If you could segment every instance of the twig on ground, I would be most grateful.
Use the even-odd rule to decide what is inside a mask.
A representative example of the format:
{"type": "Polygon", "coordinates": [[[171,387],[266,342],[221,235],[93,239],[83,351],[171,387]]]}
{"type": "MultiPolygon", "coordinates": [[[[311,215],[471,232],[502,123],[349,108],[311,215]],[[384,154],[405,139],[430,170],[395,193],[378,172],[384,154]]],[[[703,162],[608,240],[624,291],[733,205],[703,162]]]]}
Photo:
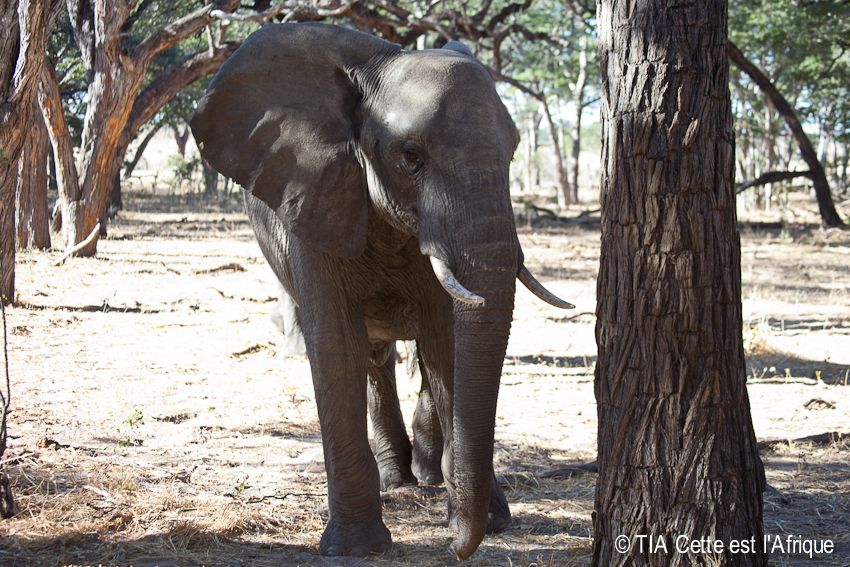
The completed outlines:
{"type": "Polygon", "coordinates": [[[568,322],[584,317],[590,316],[595,317],[596,313],[587,311],[585,312],[581,312],[571,316],[561,317],[547,317],[548,320],[555,322],[568,322]]]}
{"type": "Polygon", "coordinates": [[[539,475],[540,478],[548,478],[552,479],[563,478],[567,478],[584,474],[597,473],[597,462],[595,461],[588,463],[582,463],[574,465],[570,465],[544,472],[539,475]]]}
{"type": "Polygon", "coordinates": [[[219,272],[224,271],[245,272],[246,270],[241,264],[235,263],[228,263],[218,267],[209,269],[196,270],[194,273],[197,274],[210,274],[219,272]]]}
{"type": "Polygon", "coordinates": [[[827,445],[844,440],[850,439],[850,433],[843,433],[834,431],[793,439],[780,439],[766,440],[758,442],[757,446],[760,451],[769,450],[782,445],[798,444],[827,445]]]}

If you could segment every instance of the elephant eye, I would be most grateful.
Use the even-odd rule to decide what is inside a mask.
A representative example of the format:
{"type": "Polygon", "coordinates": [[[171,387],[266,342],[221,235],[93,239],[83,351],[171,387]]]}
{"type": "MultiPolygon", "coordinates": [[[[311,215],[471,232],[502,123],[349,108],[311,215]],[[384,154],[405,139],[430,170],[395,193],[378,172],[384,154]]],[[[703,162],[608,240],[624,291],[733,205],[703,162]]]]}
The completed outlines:
{"type": "Polygon", "coordinates": [[[423,160],[417,152],[410,148],[406,148],[402,151],[403,165],[404,169],[411,174],[415,173],[423,166],[423,160]]]}

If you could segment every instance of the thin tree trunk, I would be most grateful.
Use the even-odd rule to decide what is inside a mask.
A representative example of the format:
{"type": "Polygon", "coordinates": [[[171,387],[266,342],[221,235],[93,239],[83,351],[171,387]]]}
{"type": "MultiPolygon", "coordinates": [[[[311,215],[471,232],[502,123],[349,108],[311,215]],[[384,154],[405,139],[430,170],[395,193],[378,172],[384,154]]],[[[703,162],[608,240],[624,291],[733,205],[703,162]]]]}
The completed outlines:
{"type": "Polygon", "coordinates": [[[50,232],[47,208],[47,199],[48,179],[47,166],[49,150],[49,141],[44,123],[38,111],[37,105],[33,104],[33,117],[28,138],[19,159],[16,201],[16,214],[17,246],[22,249],[31,248],[46,249],[50,247],[50,232]]]}
{"type": "Polygon", "coordinates": [[[150,142],[162,126],[160,124],[156,124],[151,127],[142,139],[136,149],[132,159],[126,166],[123,176],[124,179],[129,179],[143,156],[145,150],[150,142]]]}
{"type": "Polygon", "coordinates": [[[558,190],[557,199],[559,207],[564,208],[570,204],[570,190],[559,139],[559,134],[546,99],[545,94],[538,100],[540,100],[549,129],[551,139],[555,158],[558,182],[558,190]]]}
{"type": "Polygon", "coordinates": [[[755,82],[768,98],[773,106],[785,121],[798,145],[801,156],[808,166],[811,173],[822,222],[825,227],[845,226],[836,210],[833,202],[830,188],[823,168],[808,136],[803,129],[794,109],[765,74],[746,58],[740,50],[732,43],[728,41],[727,48],[729,59],[755,82]]]}
{"type": "Polygon", "coordinates": [[[581,131],[584,108],[584,93],[587,81],[587,53],[588,45],[587,36],[585,33],[580,42],[579,65],[579,70],[573,90],[574,94],[575,115],[571,143],[572,141],[571,197],[571,201],[577,204],[579,201],[578,191],[579,163],[581,148],[581,131]]]}
{"type": "Polygon", "coordinates": [[[44,67],[38,98],[41,111],[50,139],[56,171],[56,178],[59,196],[58,206],[59,214],[54,216],[54,230],[62,229],[62,247],[68,249],[78,241],[78,235],[82,230],[77,213],[81,197],[78,175],[74,159],[73,144],[63,110],[57,77],[51,64],[47,62],[44,67]]]}
{"type": "MultiPolygon", "coordinates": [[[[773,125],[773,111],[771,105],[767,104],[765,107],[765,141],[766,164],[765,171],[767,172],[774,171],[776,166],[775,139],[776,135],[773,125]]],[[[768,211],[771,207],[773,195],[773,186],[771,182],[764,186],[764,209],[768,211]]]]}
{"type": "MultiPolygon", "coordinates": [[[[536,132],[534,131],[535,127],[535,115],[526,116],[525,125],[526,135],[524,136],[525,150],[524,177],[524,188],[526,192],[531,193],[535,190],[534,183],[534,175],[535,143],[536,132]]],[[[537,113],[535,108],[535,114],[537,113]]]]}
{"type": "MultiPolygon", "coordinates": [[[[103,0],[93,0],[93,13],[95,37],[88,92],[87,112],[84,121],[77,174],[80,197],[68,204],[67,211],[77,227],[68,246],[79,256],[89,256],[96,253],[98,237],[89,238],[97,226],[105,227],[103,220],[116,175],[120,172],[122,161],[131,140],[144,122],[129,128],[149,63],[160,53],[214,21],[214,12],[235,10],[239,5],[239,0],[225,0],[215,3],[206,3],[199,9],[155,31],[142,41],[128,54],[124,42],[123,26],[132,12],[132,3],[103,0]],[[75,246],[85,241],[85,246],[75,246]]],[[[182,66],[178,66],[163,77],[186,71],[182,66]]],[[[206,60],[217,59],[218,53],[206,55],[206,60]]],[[[188,63],[205,58],[200,55],[190,59],[188,63]]],[[[160,85],[161,76],[150,85],[160,85]]],[[[62,225],[72,224],[66,218],[62,225]]]]}
{"type": "Polygon", "coordinates": [[[189,139],[190,134],[190,130],[188,126],[184,125],[182,131],[182,133],[178,127],[172,127],[172,130],[175,142],[177,146],[179,155],[183,158],[185,158],[186,147],[189,139]]]}
{"type": "Polygon", "coordinates": [[[766,485],[749,411],[742,340],[740,241],[736,226],[733,161],[734,148],[726,50],[727,0],[672,4],[664,0],[602,0],[598,5],[599,39],[602,76],[602,239],[598,292],[596,338],[599,351],[595,380],[598,417],[598,476],[595,501],[593,565],[601,566],[768,565],[762,547],[762,491],[766,485]],[[676,553],[676,542],[719,540],[726,546],[724,552],[676,553]],[[754,539],[754,553],[729,553],[729,543],[754,539]],[[661,552],[639,536],[652,536],[667,545],[668,553],[661,552]]]}
{"type": "Polygon", "coordinates": [[[209,200],[215,199],[218,195],[219,173],[204,160],[202,160],[202,167],[204,182],[204,199],[209,200]]]}

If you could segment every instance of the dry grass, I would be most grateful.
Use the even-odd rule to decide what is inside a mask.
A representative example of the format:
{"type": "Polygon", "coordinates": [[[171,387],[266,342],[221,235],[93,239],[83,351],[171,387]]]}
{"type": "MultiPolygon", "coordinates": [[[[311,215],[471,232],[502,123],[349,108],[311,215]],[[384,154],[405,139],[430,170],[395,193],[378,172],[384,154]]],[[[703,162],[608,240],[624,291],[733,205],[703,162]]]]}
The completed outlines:
{"type": "MultiPolygon", "coordinates": [[[[384,495],[384,517],[396,544],[388,555],[366,559],[327,559],[315,554],[326,514],[321,445],[308,367],[303,357],[280,357],[267,313],[276,288],[242,215],[226,208],[198,213],[161,213],[162,198],[131,202],[136,212],[123,213],[95,259],[70,259],[61,269],[53,266],[59,253],[22,252],[18,276],[22,306],[10,309],[10,357],[14,398],[8,468],[23,510],[18,517],[0,523],[0,565],[279,565],[426,566],[455,564],[447,549],[451,535],[445,524],[446,494],[442,488],[407,488],[384,495]]],[[[496,440],[496,470],[503,478],[515,521],[510,531],[488,538],[466,566],[567,566],[588,564],[595,475],[546,479],[546,471],[595,458],[596,415],[593,392],[595,284],[599,234],[586,228],[552,228],[520,235],[530,265],[558,294],[577,304],[581,317],[567,318],[518,291],[516,317],[502,382],[496,440]]],[[[803,227],[784,232],[743,231],[744,305],[750,384],[749,391],[757,433],[761,439],[794,439],[827,431],[848,431],[850,400],[844,379],[850,369],[850,234],[803,227]]],[[[830,445],[778,444],[767,455],[766,532],[834,538],[841,551],[814,564],[798,558],[774,557],[776,565],[850,565],[850,446],[841,441],[830,445]]],[[[401,377],[398,389],[409,423],[418,385],[401,377]]]]}

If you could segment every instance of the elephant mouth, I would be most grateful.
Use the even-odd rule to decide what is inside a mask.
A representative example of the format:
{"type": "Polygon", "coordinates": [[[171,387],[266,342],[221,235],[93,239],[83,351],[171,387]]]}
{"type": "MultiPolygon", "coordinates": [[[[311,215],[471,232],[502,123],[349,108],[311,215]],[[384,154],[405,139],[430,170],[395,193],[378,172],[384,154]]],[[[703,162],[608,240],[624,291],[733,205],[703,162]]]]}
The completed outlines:
{"type": "MultiPolygon", "coordinates": [[[[439,282],[448,294],[456,300],[466,304],[483,306],[486,302],[484,298],[472,292],[463,286],[454,274],[446,262],[433,256],[429,256],[432,268],[439,282]]],[[[543,286],[524,265],[520,263],[520,268],[516,277],[525,287],[541,300],[549,304],[562,309],[574,309],[575,305],[561,299],[543,286]]]]}

